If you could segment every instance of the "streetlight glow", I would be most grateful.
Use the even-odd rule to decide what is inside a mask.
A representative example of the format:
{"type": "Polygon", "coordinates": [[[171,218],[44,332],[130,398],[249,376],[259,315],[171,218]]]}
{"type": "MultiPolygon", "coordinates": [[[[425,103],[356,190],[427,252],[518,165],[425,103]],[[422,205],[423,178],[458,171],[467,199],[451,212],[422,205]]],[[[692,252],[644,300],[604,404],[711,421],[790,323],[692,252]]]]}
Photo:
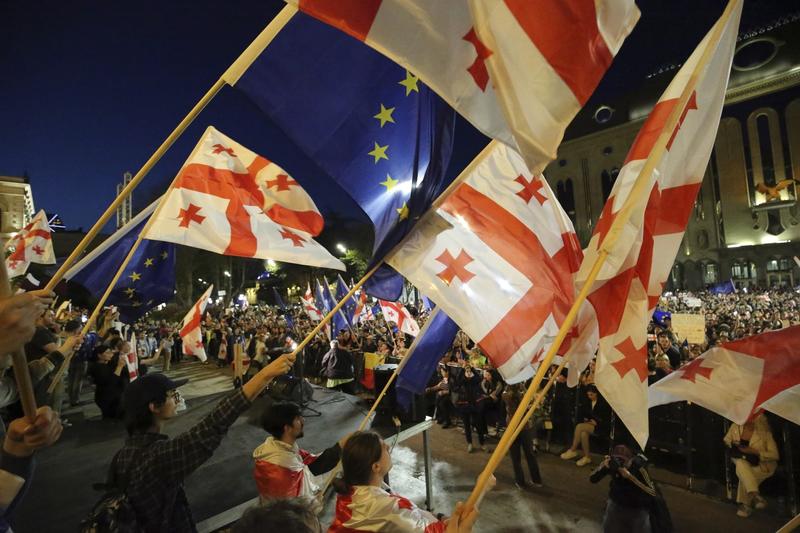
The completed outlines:
{"type": "Polygon", "coordinates": [[[224,276],[231,278],[229,277],[231,277],[231,273],[227,270],[223,272],[224,276]]]}
{"type": "Polygon", "coordinates": [[[339,251],[343,253],[347,253],[347,249],[344,244],[340,243],[339,242],[336,246],[339,251]]]}

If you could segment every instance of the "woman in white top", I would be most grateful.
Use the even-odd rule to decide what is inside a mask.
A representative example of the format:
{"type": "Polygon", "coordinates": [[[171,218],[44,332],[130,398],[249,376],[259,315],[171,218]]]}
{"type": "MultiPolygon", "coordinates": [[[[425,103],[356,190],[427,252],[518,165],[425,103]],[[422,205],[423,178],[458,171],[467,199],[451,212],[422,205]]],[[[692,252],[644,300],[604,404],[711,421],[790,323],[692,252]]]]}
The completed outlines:
{"type": "Polygon", "coordinates": [[[740,505],[736,515],[747,518],[752,512],[752,508],[763,509],[767,506],[767,502],[759,493],[759,486],[762,481],[772,476],[776,470],[779,453],[765,415],[761,414],[742,425],[732,424],[724,438],[724,442],[731,448],[731,456],[736,468],[736,474],[739,481],[737,493],[737,501],[740,505]]]}

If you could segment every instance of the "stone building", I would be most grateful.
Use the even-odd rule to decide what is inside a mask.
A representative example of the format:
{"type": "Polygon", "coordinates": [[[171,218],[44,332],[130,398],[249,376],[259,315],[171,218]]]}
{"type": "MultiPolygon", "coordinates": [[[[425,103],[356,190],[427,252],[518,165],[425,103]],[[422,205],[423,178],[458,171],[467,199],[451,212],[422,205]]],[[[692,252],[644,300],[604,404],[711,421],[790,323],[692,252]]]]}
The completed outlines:
{"type": "MultiPolygon", "coordinates": [[[[739,35],[724,109],[713,152],[667,287],[694,289],[733,278],[738,286],[778,284],[792,286],[800,285],[800,266],[793,257],[800,257],[800,209],[797,202],[800,181],[800,14],[794,13],[764,26],[739,35]]],[[[559,150],[558,157],[545,171],[547,179],[573,221],[582,244],[586,245],[629,149],[647,115],[681,65],[666,65],[650,74],[634,92],[617,101],[588,106],[575,120],[559,150]]]]}
{"type": "Polygon", "coordinates": [[[0,176],[0,244],[4,243],[14,234],[30,222],[35,214],[33,199],[30,185],[25,177],[0,176]]]}

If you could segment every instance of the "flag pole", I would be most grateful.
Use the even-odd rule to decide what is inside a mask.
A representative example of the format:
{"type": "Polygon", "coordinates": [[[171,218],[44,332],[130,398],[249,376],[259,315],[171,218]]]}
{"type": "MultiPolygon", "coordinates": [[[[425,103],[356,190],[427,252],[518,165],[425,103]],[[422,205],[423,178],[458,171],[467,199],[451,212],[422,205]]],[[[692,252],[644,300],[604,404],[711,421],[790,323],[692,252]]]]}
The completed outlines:
{"type": "Polygon", "coordinates": [[[253,41],[202,97],[149,158],[127,185],[123,189],[67,258],[47,284],[44,291],[51,292],[94,239],[122,203],[132,192],[194,120],[226,84],[233,86],[253,62],[297,11],[296,7],[287,5],[282,10],[253,41]]]}
{"type": "Polygon", "coordinates": [[[727,23],[740,0],[730,0],[720,18],[715,25],[706,47],[681,94],[677,104],[670,113],[660,134],[622,207],[613,221],[606,237],[600,244],[600,250],[593,266],[582,288],[560,328],[558,333],[508,425],[507,429],[479,477],[466,504],[467,508],[476,506],[479,495],[483,493],[500,461],[507,452],[511,444],[546,371],[564,340],[602,267],[632,214],[634,208],[649,191],[650,177],[666,152],[668,142],[676,128],[683,111],[695,89],[701,72],[706,67],[718,45],[724,27],[727,23]]]}
{"type": "MultiPolygon", "coordinates": [[[[23,408],[24,415],[31,424],[35,421],[37,408],[32,381],[23,344],[23,346],[11,353],[13,363],[15,380],[16,379],[18,395],[23,408]]],[[[0,266],[0,299],[10,298],[13,294],[5,262],[5,260],[1,260],[2,266],[0,266]]]]}

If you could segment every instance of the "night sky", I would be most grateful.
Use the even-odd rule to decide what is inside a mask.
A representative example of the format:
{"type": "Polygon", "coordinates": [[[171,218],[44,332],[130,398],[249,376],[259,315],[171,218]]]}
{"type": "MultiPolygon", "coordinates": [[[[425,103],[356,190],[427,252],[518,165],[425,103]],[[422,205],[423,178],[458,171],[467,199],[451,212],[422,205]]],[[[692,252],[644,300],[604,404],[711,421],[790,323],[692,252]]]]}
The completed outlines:
{"type": "MultiPolygon", "coordinates": [[[[126,170],[135,173],[173,128],[284,4],[276,0],[192,1],[141,1],[133,3],[89,1],[63,2],[17,1],[0,3],[0,69],[4,74],[0,89],[0,175],[29,176],[37,209],[60,213],[68,228],[89,228],[114,197],[116,185],[126,170]]],[[[586,109],[633,91],[646,75],[661,65],[684,60],[725,7],[723,0],[646,0],[637,2],[643,15],[586,109]]],[[[249,147],[278,162],[283,139],[242,93],[226,87],[158,164],[134,194],[136,210],[155,198],[167,185],[209,123],[249,147]]],[[[486,144],[486,139],[460,120],[450,172],[456,174],[486,144]]],[[[741,29],[757,26],[791,10],[795,2],[775,0],[747,0],[741,29]]],[[[353,205],[341,191],[309,190],[323,212],[353,213],[353,205]]]]}

